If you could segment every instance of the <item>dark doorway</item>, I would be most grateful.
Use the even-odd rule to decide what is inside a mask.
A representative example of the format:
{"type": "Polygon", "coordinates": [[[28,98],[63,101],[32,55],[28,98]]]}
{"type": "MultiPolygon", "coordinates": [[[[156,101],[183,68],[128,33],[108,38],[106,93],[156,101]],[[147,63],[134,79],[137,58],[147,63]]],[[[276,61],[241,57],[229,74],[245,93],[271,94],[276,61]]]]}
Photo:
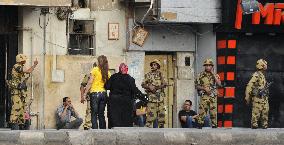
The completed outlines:
{"type": "Polygon", "coordinates": [[[10,73],[11,69],[15,63],[15,56],[17,55],[18,49],[18,34],[16,30],[16,28],[18,24],[18,9],[17,7],[9,6],[0,6],[0,87],[0,127],[6,127],[6,123],[9,121],[10,111],[11,106],[10,103],[10,98],[8,90],[6,83],[5,83],[9,76],[9,71],[10,73]]]}
{"type": "Polygon", "coordinates": [[[238,48],[237,57],[237,65],[236,69],[237,74],[236,83],[237,90],[236,95],[234,114],[233,118],[234,122],[234,126],[239,127],[250,127],[251,112],[251,108],[244,104],[244,100],[245,88],[251,76],[256,70],[255,66],[258,59],[263,58],[268,61],[268,69],[266,74],[268,82],[272,81],[274,82],[270,89],[270,96],[269,100],[270,104],[270,108],[269,121],[270,127],[276,127],[283,128],[284,126],[284,88],[284,34],[252,34],[248,35],[242,34],[238,36],[237,50],[238,48]]]}

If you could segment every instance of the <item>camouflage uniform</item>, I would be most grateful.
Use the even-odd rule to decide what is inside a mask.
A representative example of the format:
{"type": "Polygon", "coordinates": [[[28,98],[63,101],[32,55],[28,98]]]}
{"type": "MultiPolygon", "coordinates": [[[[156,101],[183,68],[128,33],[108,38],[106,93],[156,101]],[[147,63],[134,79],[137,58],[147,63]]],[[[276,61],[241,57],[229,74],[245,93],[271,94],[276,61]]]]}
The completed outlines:
{"type": "MultiPolygon", "coordinates": [[[[146,126],[149,127],[153,127],[153,124],[156,119],[157,119],[158,123],[158,127],[163,127],[165,123],[165,117],[164,98],[165,96],[164,89],[159,89],[154,93],[149,90],[145,90],[149,98],[149,102],[147,104],[147,109],[146,126]]],[[[148,85],[146,86],[152,85],[156,87],[159,87],[166,83],[162,74],[159,70],[156,71],[152,71],[146,74],[145,73],[145,78],[142,84],[143,85],[148,85]]],[[[156,61],[152,61],[154,62],[158,61],[157,59],[156,61]]]]}
{"type": "MultiPolygon", "coordinates": [[[[85,117],[85,122],[83,126],[85,128],[90,129],[92,127],[91,118],[91,113],[90,100],[89,95],[86,96],[87,104],[87,105],[85,117]]],[[[81,86],[86,87],[87,84],[90,77],[90,75],[86,74],[83,79],[81,83],[81,86]]]]}
{"type": "MultiPolygon", "coordinates": [[[[208,111],[209,111],[212,127],[217,127],[217,97],[218,93],[217,86],[215,79],[215,78],[211,72],[208,72],[204,71],[202,72],[201,72],[195,82],[196,86],[200,86],[206,88],[206,87],[210,89],[211,93],[210,94],[206,94],[204,91],[200,91],[199,94],[201,98],[199,104],[199,115],[197,118],[197,122],[201,125],[205,124],[204,123],[204,120],[206,116],[208,111]]],[[[211,59],[207,59],[204,63],[204,65],[209,64],[213,66],[213,62],[211,59]]],[[[218,78],[219,78],[219,75],[217,74],[213,74],[218,78]]]]}
{"type": "Polygon", "coordinates": [[[23,125],[25,122],[24,117],[25,109],[25,105],[26,101],[25,100],[27,97],[27,89],[20,90],[18,89],[18,85],[23,81],[25,77],[25,73],[23,71],[23,67],[25,67],[21,64],[18,63],[13,66],[13,68],[11,74],[12,77],[9,83],[9,86],[11,90],[12,106],[10,119],[10,123],[14,124],[23,125]]]}
{"type": "Polygon", "coordinates": [[[261,121],[262,127],[263,128],[267,128],[268,126],[268,120],[269,106],[268,97],[269,93],[267,89],[267,91],[263,96],[259,96],[256,92],[255,90],[262,89],[264,88],[267,83],[265,76],[263,73],[262,68],[263,70],[263,65],[267,65],[267,61],[261,59],[257,61],[257,66],[258,71],[255,72],[247,85],[245,95],[246,95],[245,99],[247,102],[248,104],[251,100],[252,102],[252,110],[251,127],[253,128],[257,128],[258,126],[258,121],[261,121]]]}

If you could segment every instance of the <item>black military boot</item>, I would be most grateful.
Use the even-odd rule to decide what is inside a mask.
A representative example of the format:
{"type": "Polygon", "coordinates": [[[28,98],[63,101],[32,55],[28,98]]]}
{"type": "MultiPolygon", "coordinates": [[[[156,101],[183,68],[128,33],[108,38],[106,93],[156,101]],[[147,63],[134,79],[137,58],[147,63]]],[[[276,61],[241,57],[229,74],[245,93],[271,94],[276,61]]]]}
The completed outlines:
{"type": "Polygon", "coordinates": [[[22,124],[17,125],[19,126],[19,130],[25,130],[25,126],[26,125],[22,124]]]}
{"type": "Polygon", "coordinates": [[[19,125],[16,123],[11,123],[11,130],[19,130],[19,125]]]}
{"type": "Polygon", "coordinates": [[[259,127],[254,126],[250,127],[253,129],[257,129],[259,127]]]}
{"type": "Polygon", "coordinates": [[[265,126],[262,126],[262,129],[267,129],[269,127],[265,126]]]}
{"type": "Polygon", "coordinates": [[[204,124],[197,123],[196,125],[198,129],[202,129],[203,125],[204,124]]]}
{"type": "Polygon", "coordinates": [[[159,124],[159,128],[164,128],[164,124],[159,124]]]}

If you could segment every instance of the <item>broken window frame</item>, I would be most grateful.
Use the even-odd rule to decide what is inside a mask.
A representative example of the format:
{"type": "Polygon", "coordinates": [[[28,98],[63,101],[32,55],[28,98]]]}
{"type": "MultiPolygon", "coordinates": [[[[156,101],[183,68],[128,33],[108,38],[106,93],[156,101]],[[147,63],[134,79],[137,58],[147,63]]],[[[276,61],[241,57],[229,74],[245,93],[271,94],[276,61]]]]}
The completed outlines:
{"type": "Polygon", "coordinates": [[[95,21],[91,19],[86,20],[70,19],[69,18],[68,27],[67,25],[68,37],[68,55],[90,55],[94,56],[95,54],[95,21]],[[76,27],[77,27],[77,30],[75,30],[75,23],[78,23],[76,27]]]}
{"type": "Polygon", "coordinates": [[[90,8],[91,0],[72,0],[72,7],[79,8],[90,8]],[[77,1],[76,3],[74,2],[77,1]]]}

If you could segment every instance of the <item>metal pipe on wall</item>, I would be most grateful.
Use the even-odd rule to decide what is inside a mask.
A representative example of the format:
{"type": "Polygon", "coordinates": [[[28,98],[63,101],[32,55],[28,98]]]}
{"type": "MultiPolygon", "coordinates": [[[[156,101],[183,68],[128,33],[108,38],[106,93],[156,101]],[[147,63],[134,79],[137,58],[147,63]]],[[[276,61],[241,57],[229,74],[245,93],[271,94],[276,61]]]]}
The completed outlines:
{"type": "Polygon", "coordinates": [[[41,76],[43,76],[42,85],[42,114],[41,112],[42,116],[41,119],[42,117],[41,127],[39,128],[44,129],[45,127],[45,110],[44,112],[45,108],[45,67],[46,51],[46,13],[43,13],[44,17],[43,34],[43,58],[42,69],[43,67],[42,71],[43,75],[41,76]]]}
{"type": "MultiPolygon", "coordinates": [[[[194,57],[195,55],[194,68],[194,77],[197,77],[197,73],[198,75],[197,70],[198,65],[197,61],[198,53],[197,54],[198,49],[197,51],[198,47],[198,34],[197,33],[193,33],[195,34],[195,50],[194,57]]],[[[195,91],[195,96],[194,94],[195,98],[196,101],[195,102],[195,110],[198,110],[198,106],[199,98],[197,94],[197,91],[195,91]]]]}
{"type": "Polygon", "coordinates": [[[41,99],[40,101],[41,105],[41,109],[40,114],[41,114],[39,118],[40,125],[40,129],[44,129],[45,127],[45,76],[45,67],[46,51],[46,36],[47,22],[47,15],[49,12],[49,8],[42,8],[41,11],[41,16],[42,14],[44,18],[43,25],[41,28],[43,29],[43,50],[41,59],[42,59],[41,72],[42,80],[42,84],[41,99]]]}
{"type": "MultiPolygon", "coordinates": [[[[30,29],[30,35],[31,45],[31,49],[30,56],[31,54],[30,59],[30,64],[32,67],[33,63],[33,54],[34,56],[33,51],[33,29],[30,29]]],[[[34,81],[33,74],[31,74],[31,101],[35,100],[34,99],[34,84],[33,86],[34,81]]],[[[30,109],[29,112],[31,111],[30,109]]]]}

